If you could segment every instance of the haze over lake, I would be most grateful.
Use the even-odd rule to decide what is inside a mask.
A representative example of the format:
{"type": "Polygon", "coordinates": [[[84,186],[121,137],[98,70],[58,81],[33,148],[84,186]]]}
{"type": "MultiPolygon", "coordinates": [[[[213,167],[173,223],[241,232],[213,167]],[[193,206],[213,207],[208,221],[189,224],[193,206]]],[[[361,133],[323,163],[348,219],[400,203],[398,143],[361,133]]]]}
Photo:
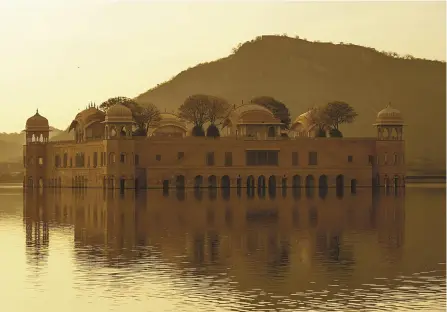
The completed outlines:
{"type": "Polygon", "coordinates": [[[246,190],[229,192],[191,191],[163,194],[162,190],[118,193],[106,193],[101,190],[44,189],[31,191],[2,185],[0,189],[0,244],[3,249],[0,265],[2,311],[272,311],[356,311],[360,310],[389,311],[442,311],[445,307],[445,271],[446,243],[445,186],[418,187],[413,185],[395,192],[373,194],[371,189],[359,189],[356,195],[346,191],[342,197],[331,189],[325,194],[288,189],[286,193],[256,193],[247,195],[246,190]]]}

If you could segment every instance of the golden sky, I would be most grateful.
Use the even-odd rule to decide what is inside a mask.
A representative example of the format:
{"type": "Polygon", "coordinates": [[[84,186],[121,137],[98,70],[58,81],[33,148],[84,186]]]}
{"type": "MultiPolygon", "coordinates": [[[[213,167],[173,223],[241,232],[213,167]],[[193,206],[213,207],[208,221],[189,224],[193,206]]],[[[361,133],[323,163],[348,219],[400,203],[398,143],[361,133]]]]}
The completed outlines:
{"type": "Polygon", "coordinates": [[[110,0],[0,0],[0,85],[1,107],[13,113],[0,113],[0,132],[10,132],[23,130],[26,119],[38,109],[56,128],[66,128],[79,109],[83,109],[89,101],[100,103],[110,97],[117,96],[133,97],[170,78],[185,69],[201,62],[214,60],[228,55],[237,44],[265,34],[286,34],[314,40],[352,43],[419,57],[442,60],[446,60],[446,2],[290,2],[272,1],[268,2],[202,1],[188,2],[184,1],[110,0]]]}

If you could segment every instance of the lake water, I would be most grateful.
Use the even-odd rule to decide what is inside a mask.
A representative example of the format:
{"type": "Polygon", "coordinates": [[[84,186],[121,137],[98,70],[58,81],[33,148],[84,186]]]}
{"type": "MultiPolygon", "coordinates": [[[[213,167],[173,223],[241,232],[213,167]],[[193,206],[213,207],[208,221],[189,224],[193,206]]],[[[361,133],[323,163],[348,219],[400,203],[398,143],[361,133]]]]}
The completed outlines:
{"type": "Polygon", "coordinates": [[[133,311],[415,311],[446,311],[446,232],[445,185],[410,186],[404,191],[374,194],[368,189],[359,189],[356,195],[346,193],[343,197],[331,190],[326,194],[287,191],[270,194],[223,193],[211,191],[162,194],[160,190],[146,192],[105,193],[101,190],[53,190],[28,192],[16,187],[2,185],[0,189],[0,243],[1,311],[133,311]]]}

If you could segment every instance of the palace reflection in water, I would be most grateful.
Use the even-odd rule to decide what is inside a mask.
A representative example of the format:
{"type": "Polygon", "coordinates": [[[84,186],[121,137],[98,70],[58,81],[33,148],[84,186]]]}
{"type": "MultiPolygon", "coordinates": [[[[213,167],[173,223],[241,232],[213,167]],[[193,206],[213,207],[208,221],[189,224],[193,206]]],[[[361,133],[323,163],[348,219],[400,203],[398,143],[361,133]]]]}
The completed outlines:
{"type": "Polygon", "coordinates": [[[257,290],[256,299],[239,299],[245,310],[261,310],[261,306],[273,308],[284,308],[293,310],[324,306],[344,293],[352,299],[342,296],[339,303],[351,308],[376,305],[380,295],[385,302],[384,291],[377,279],[386,279],[386,286],[390,293],[404,284],[398,277],[438,268],[437,260],[445,256],[445,247],[436,246],[437,251],[415,252],[414,242],[406,247],[406,233],[414,238],[414,230],[406,231],[405,189],[375,194],[369,189],[359,189],[356,194],[337,194],[334,189],[321,193],[316,189],[278,190],[275,194],[260,192],[208,190],[164,193],[157,191],[128,192],[122,193],[97,190],[27,190],[24,195],[24,217],[27,250],[33,260],[46,261],[45,252],[51,244],[50,233],[53,228],[74,228],[74,258],[77,266],[134,270],[136,275],[153,274],[169,276],[173,284],[179,280],[200,284],[197,280],[208,283],[201,291],[206,292],[217,285],[223,289],[231,288],[233,293],[250,293],[257,290]],[[359,295],[356,302],[354,292],[364,288],[367,294],[359,295]]]}

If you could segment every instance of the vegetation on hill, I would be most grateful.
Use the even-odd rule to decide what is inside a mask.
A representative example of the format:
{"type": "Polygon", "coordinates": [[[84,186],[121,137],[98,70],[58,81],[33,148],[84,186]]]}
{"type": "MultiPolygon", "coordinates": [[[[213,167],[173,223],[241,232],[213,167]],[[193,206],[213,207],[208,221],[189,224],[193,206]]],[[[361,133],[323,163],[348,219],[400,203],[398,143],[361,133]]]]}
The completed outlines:
{"type": "Polygon", "coordinates": [[[316,42],[282,36],[262,36],[238,46],[232,55],[209,63],[201,64],[183,71],[170,80],[136,97],[138,103],[156,103],[158,107],[170,110],[175,109],[191,94],[210,94],[227,99],[230,104],[237,104],[265,94],[287,105],[292,119],[313,107],[338,99],[353,104],[358,115],[355,123],[347,127],[343,125],[339,127],[345,137],[360,136],[376,136],[373,125],[377,113],[390,102],[403,113],[405,123],[409,126],[404,129],[404,137],[407,141],[407,164],[414,168],[424,166],[417,160],[427,156],[438,169],[445,169],[445,142],[446,62],[419,59],[409,56],[400,56],[395,53],[381,52],[374,49],[350,44],[339,44],[316,42]]]}

